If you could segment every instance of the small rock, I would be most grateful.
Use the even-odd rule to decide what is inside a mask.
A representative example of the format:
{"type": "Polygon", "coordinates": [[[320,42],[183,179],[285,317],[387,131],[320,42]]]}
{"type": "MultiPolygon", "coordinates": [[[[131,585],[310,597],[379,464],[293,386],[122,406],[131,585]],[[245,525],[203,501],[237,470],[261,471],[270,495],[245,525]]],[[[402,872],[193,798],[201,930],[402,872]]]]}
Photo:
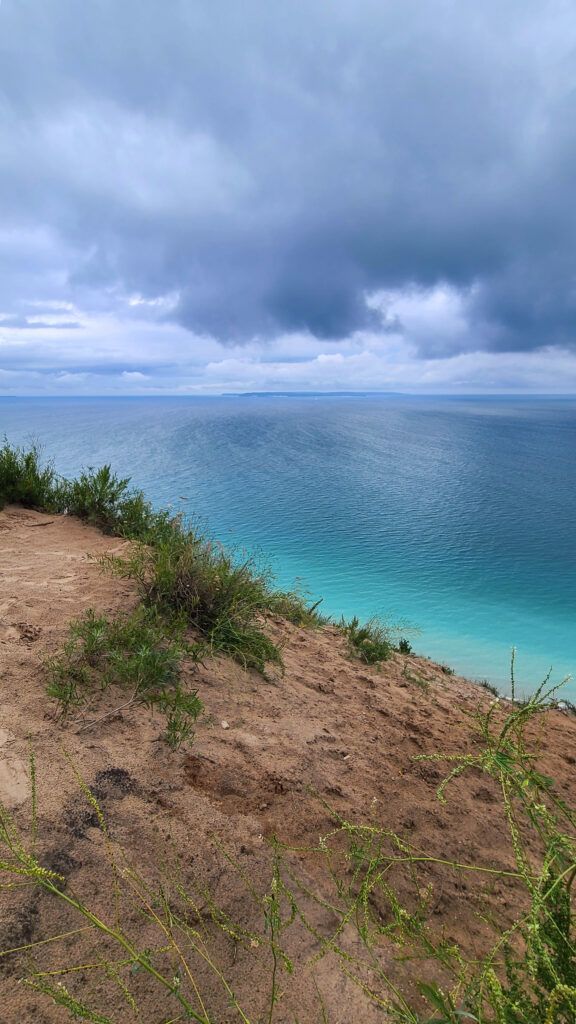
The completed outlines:
{"type": "Polygon", "coordinates": [[[222,721],[221,723],[221,727],[224,729],[229,729],[229,723],[226,721],[222,721]]]}

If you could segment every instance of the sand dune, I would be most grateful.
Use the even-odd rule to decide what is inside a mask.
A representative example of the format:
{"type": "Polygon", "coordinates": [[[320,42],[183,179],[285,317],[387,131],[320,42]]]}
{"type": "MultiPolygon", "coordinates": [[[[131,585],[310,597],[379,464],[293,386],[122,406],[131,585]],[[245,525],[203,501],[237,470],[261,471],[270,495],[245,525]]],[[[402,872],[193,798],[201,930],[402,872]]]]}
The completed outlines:
{"type": "MultiPolygon", "coordinates": [[[[276,639],[282,643],[285,671],[265,679],[223,658],[184,666],[184,676],[198,691],[206,708],[192,747],[173,753],[163,744],[160,716],[138,706],[91,725],[114,695],[59,722],[46,694],[42,659],[64,640],[68,621],[88,607],[113,613],[137,604],[133,585],[103,575],[91,556],[121,549],[124,544],[72,519],[9,507],[0,513],[0,702],[0,795],[27,842],[31,839],[29,739],[34,751],[38,780],[38,853],[41,864],[65,875],[69,885],[107,918],[114,918],[112,874],[95,811],[81,790],[71,765],[99,799],[113,844],[155,885],[178,867],[183,888],[195,895],[198,927],[250,1021],[268,1020],[270,957],[253,936],[264,933],[262,911],[247,885],[261,895],[271,891],[271,835],[301,852],[286,853],[286,861],[308,889],[329,902],[333,890],[321,855],[305,851],[335,827],[326,804],[345,819],[388,828],[440,859],[513,867],[502,813],[494,784],[477,772],[454,784],[445,807],[435,793],[443,772],[437,762],[415,761],[413,756],[440,751],[455,753],[473,749],[468,714],[491,699],[485,692],[424,659],[397,655],[377,669],[351,659],[345,640],[335,629],[306,630],[283,622],[269,623],[276,639]],[[252,936],[238,942],[213,922],[209,900],[252,936]],[[219,847],[223,846],[243,872],[232,868],[219,847]]],[[[282,936],[295,967],[291,977],[284,970],[274,1021],[313,1024],[322,1020],[316,987],[321,991],[328,1022],[383,1020],[382,1016],[329,954],[311,969],[305,966],[319,948],[311,932],[298,920],[282,936]]],[[[487,948],[489,929],[477,916],[487,892],[465,875],[439,867],[429,870],[432,919],[471,951],[487,948]]],[[[25,946],[84,925],[55,898],[26,889],[1,892],[0,949],[25,946]]],[[[0,957],[1,1023],[68,1021],[67,1012],[18,983],[27,968],[26,952],[0,957]]],[[[567,796],[574,795],[576,720],[557,711],[544,716],[538,743],[548,773],[567,796]]],[[[95,937],[86,933],[33,949],[35,962],[43,971],[88,961],[98,955],[95,937]]],[[[121,1024],[137,1019],[116,984],[99,989],[94,971],[91,985],[74,973],[57,977],[121,1024]]],[[[174,998],[159,991],[141,974],[132,973],[130,983],[146,1024],[177,1018],[174,998]]],[[[219,979],[196,957],[195,978],[205,1004],[219,1024],[240,1019],[219,979]]],[[[498,881],[488,896],[503,920],[511,919],[518,898],[515,886],[498,881]]],[[[393,963],[393,946],[382,939],[381,954],[397,984],[411,997],[415,967],[393,963]]],[[[300,893],[316,931],[327,936],[336,924],[330,909],[300,893]]],[[[151,923],[134,908],[128,926],[146,949],[151,923]]],[[[347,935],[350,950],[358,952],[359,938],[347,935]]],[[[405,881],[398,878],[399,894],[409,896],[405,881]]]]}

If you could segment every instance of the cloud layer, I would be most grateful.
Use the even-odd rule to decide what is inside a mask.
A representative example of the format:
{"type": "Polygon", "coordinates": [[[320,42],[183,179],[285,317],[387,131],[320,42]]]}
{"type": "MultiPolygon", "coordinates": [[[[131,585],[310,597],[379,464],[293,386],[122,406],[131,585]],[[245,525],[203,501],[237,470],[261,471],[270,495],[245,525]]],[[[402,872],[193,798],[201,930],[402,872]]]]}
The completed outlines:
{"type": "Polygon", "coordinates": [[[572,210],[576,165],[576,22],[571,5],[557,0],[489,0],[473,7],[450,0],[293,0],[288,4],[224,0],[128,0],[81,4],[74,0],[5,0],[0,8],[0,389],[212,389],[221,378],[223,389],[374,387],[425,390],[571,390],[576,380],[576,220],[572,210]]]}

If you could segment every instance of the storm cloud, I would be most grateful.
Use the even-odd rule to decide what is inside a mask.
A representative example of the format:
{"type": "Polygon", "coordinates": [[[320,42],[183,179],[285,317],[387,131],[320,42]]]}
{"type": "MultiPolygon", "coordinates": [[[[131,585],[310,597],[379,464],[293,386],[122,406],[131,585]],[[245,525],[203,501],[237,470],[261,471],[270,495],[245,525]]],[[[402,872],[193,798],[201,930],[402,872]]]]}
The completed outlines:
{"type": "MultiPolygon", "coordinates": [[[[447,360],[469,352],[513,353],[576,349],[576,18],[572,6],[557,0],[487,0],[478,6],[443,0],[296,0],[279,5],[256,0],[130,0],[81,3],[77,0],[4,0],[0,9],[0,340],[6,328],[57,331],[87,318],[119,324],[144,323],[191,363],[211,338],[235,360],[258,341],[262,352],[283,337],[309,338],[310,358],[348,350],[334,347],[360,335],[376,353],[376,337],[402,337],[416,360],[447,360]]],[[[147,373],[146,367],[117,351],[111,362],[123,374],[147,373]]],[[[73,366],[78,371],[80,349],[93,335],[75,331],[73,366]]]]}

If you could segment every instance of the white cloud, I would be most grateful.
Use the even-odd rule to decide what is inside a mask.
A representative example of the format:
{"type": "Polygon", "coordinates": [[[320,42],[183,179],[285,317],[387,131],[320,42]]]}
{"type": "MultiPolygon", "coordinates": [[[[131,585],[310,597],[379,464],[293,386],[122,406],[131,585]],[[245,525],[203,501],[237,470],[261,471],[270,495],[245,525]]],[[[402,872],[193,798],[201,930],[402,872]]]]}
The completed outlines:
{"type": "Polygon", "coordinates": [[[64,389],[77,394],[194,394],[257,390],[394,391],[413,393],[576,392],[576,353],[557,346],[525,353],[504,353],[480,351],[452,351],[454,344],[442,346],[443,338],[455,342],[467,327],[462,314],[466,299],[445,286],[426,291],[389,292],[372,298],[385,318],[385,330],[359,331],[338,342],[328,342],[304,332],[278,335],[268,341],[254,339],[246,345],[227,346],[212,337],[194,335],[178,325],[148,316],[148,303],[133,306],[132,317],[84,312],[75,306],[67,312],[82,323],[82,330],[70,331],[49,327],[3,329],[0,338],[1,389],[8,394],[58,394],[64,389]],[[428,337],[427,348],[447,349],[446,354],[433,358],[422,355],[422,334],[428,337]]]}

